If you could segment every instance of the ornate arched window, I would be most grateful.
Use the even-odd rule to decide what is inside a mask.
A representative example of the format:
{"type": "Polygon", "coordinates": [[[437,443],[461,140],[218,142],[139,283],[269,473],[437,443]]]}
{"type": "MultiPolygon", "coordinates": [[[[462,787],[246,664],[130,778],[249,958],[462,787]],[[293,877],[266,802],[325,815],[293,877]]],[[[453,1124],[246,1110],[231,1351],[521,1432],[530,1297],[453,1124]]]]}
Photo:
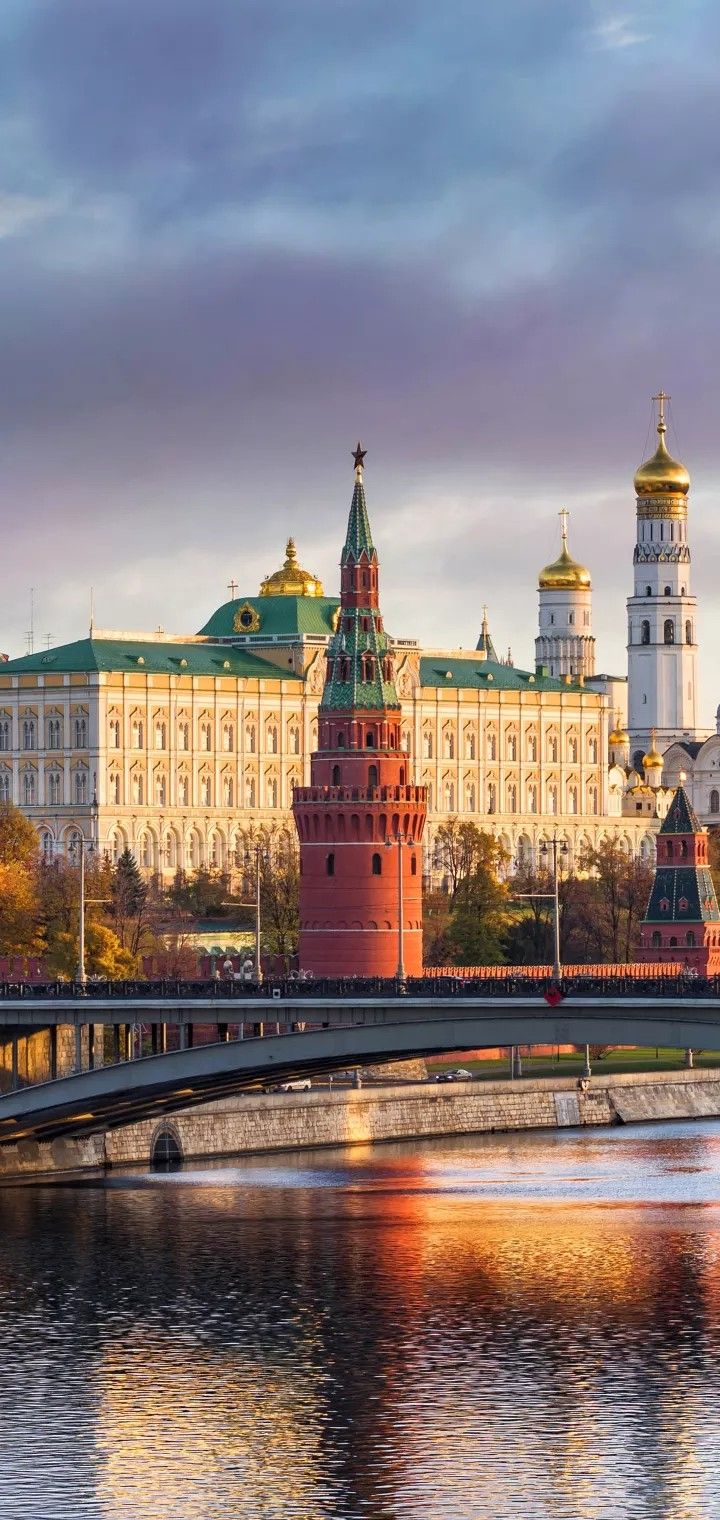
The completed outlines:
{"type": "Polygon", "coordinates": [[[673,619],[669,618],[664,621],[664,643],[667,645],[672,645],[675,641],[675,627],[673,619]]]}
{"type": "Polygon", "coordinates": [[[52,807],[60,804],[61,798],[60,788],[61,778],[59,774],[55,772],[51,772],[49,776],[48,788],[49,792],[49,802],[52,807]]]}
{"type": "Polygon", "coordinates": [[[720,813],[720,794],[717,789],[713,789],[710,793],[709,806],[709,811],[714,814],[720,813]]]}
{"type": "Polygon", "coordinates": [[[649,620],[645,619],[641,621],[641,637],[640,641],[642,645],[649,645],[650,641],[650,624],[649,620]]]}
{"type": "Polygon", "coordinates": [[[87,746],[87,725],[85,717],[77,716],[74,722],[75,747],[79,749],[85,749],[87,746]]]}

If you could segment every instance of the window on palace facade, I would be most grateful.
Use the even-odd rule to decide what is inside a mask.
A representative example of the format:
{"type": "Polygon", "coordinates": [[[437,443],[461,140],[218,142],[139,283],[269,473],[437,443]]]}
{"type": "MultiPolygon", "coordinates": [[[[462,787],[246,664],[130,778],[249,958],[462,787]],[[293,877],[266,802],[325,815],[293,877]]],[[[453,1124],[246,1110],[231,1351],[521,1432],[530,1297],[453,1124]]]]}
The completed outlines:
{"type": "Polygon", "coordinates": [[[269,778],[267,785],[267,802],[269,807],[274,808],[278,808],[279,790],[277,778],[269,778]]]}
{"type": "Polygon", "coordinates": [[[133,802],[138,805],[143,805],[144,801],[144,784],[142,775],[136,775],[133,777],[132,788],[133,802]]]}
{"type": "Polygon", "coordinates": [[[537,761],[537,739],[534,735],[530,734],[527,739],[528,756],[529,760],[533,763],[537,761]]]}
{"type": "Polygon", "coordinates": [[[120,720],[117,718],[111,718],[109,724],[109,747],[116,749],[120,749],[120,720]]]}
{"type": "Polygon", "coordinates": [[[211,779],[207,777],[202,777],[200,781],[200,801],[202,806],[210,806],[212,798],[211,779]]]}
{"type": "Polygon", "coordinates": [[[444,757],[450,759],[455,759],[455,746],[454,735],[451,730],[446,729],[443,733],[443,747],[444,757]]]}
{"type": "Polygon", "coordinates": [[[155,748],[163,751],[166,747],[167,738],[166,725],[163,721],[156,722],[155,733],[155,748]]]}
{"type": "Polygon", "coordinates": [[[204,751],[210,751],[212,746],[212,731],[210,722],[203,722],[200,726],[200,748],[204,751]]]}
{"type": "Polygon", "coordinates": [[[223,783],[223,805],[226,807],[232,807],[234,804],[234,786],[232,778],[226,777],[223,783]]]}
{"type": "Polygon", "coordinates": [[[446,811],[453,812],[455,807],[455,791],[454,784],[449,781],[445,783],[444,795],[445,807],[446,811]]]}
{"type": "Polygon", "coordinates": [[[487,740],[488,758],[492,761],[497,760],[497,741],[496,734],[491,731],[487,740]]]}
{"type": "Polygon", "coordinates": [[[132,739],[132,748],[137,749],[144,749],[144,725],[142,720],[134,719],[132,725],[131,731],[132,739]]]}
{"type": "Polygon", "coordinates": [[[465,752],[466,758],[474,761],[476,757],[476,742],[474,733],[468,729],[465,734],[465,752]]]}
{"type": "Polygon", "coordinates": [[[10,720],[4,718],[0,720],[0,752],[6,752],[10,750],[11,744],[11,729],[10,720]]]}
{"type": "Polygon", "coordinates": [[[79,805],[85,804],[87,800],[87,774],[81,770],[75,773],[74,783],[75,803],[79,805]]]}
{"type": "Polygon", "coordinates": [[[255,807],[256,803],[256,786],[254,778],[247,778],[245,784],[246,802],[246,806],[251,809],[255,807]]]}
{"type": "Polygon", "coordinates": [[[592,736],[588,739],[588,759],[590,763],[595,764],[597,763],[598,755],[598,742],[596,737],[592,736]]]}
{"type": "Polygon", "coordinates": [[[247,752],[251,753],[255,753],[255,729],[254,725],[247,725],[245,732],[245,747],[247,752]]]}
{"type": "Polygon", "coordinates": [[[59,773],[51,772],[48,779],[48,785],[49,801],[50,805],[55,806],[60,804],[61,798],[60,785],[61,779],[59,773]]]}
{"type": "Polygon", "coordinates": [[[496,800],[497,795],[495,783],[488,783],[487,792],[487,812],[490,814],[495,814],[497,805],[496,800]]]}
{"type": "Polygon", "coordinates": [[[43,855],[46,860],[52,856],[54,843],[52,834],[45,830],[41,835],[41,850],[43,855]]]}
{"type": "Polygon", "coordinates": [[[229,723],[223,724],[223,750],[227,753],[232,753],[234,749],[234,726],[229,723]]]}
{"type": "Polygon", "coordinates": [[[166,779],[164,775],[160,775],[156,777],[155,787],[156,797],[156,804],[161,807],[166,806],[167,798],[167,792],[166,779]]]}
{"type": "Polygon", "coordinates": [[[476,791],[474,783],[469,783],[466,788],[466,811],[473,813],[476,811],[476,791]]]}
{"type": "Polygon", "coordinates": [[[36,781],[34,773],[26,773],[23,777],[23,801],[26,806],[30,806],[35,804],[36,796],[36,781]]]}
{"type": "Polygon", "coordinates": [[[298,726],[291,726],[289,730],[289,752],[297,756],[300,752],[300,732],[298,726]]]}
{"type": "Polygon", "coordinates": [[[506,746],[507,758],[511,761],[516,761],[517,757],[517,737],[512,733],[506,733],[506,746]]]}
{"type": "Polygon", "coordinates": [[[189,751],[189,722],[183,721],[179,723],[178,732],[178,748],[183,751],[189,751]]]}
{"type": "Polygon", "coordinates": [[[178,786],[178,799],[181,806],[189,806],[189,778],[186,776],[180,776],[178,786]]]}
{"type": "Polygon", "coordinates": [[[709,811],[714,814],[720,813],[720,793],[715,788],[710,792],[709,807],[709,811]]]}
{"type": "Polygon", "coordinates": [[[422,745],[423,743],[423,757],[430,760],[433,756],[433,741],[431,732],[426,730],[423,733],[422,745]]]}
{"type": "Polygon", "coordinates": [[[61,726],[60,719],[52,717],[48,720],[47,731],[48,750],[59,750],[61,747],[61,726]]]}
{"type": "Polygon", "coordinates": [[[36,727],[34,719],[26,719],[23,723],[23,748],[26,750],[34,750],[36,746],[36,727]]]}
{"type": "Polygon", "coordinates": [[[75,747],[79,749],[85,749],[87,746],[87,723],[84,717],[80,716],[75,718],[74,725],[75,747]]]}
{"type": "Polygon", "coordinates": [[[512,783],[508,788],[507,797],[508,811],[514,814],[517,810],[517,787],[512,783]]]}
{"type": "Polygon", "coordinates": [[[115,805],[120,805],[120,774],[113,774],[110,778],[110,802],[115,805]]]}
{"type": "Polygon", "coordinates": [[[577,814],[578,810],[578,791],[576,786],[570,786],[568,793],[568,809],[571,814],[577,814]]]}
{"type": "Polygon", "coordinates": [[[571,763],[576,763],[578,759],[578,741],[576,737],[572,736],[568,738],[568,758],[571,763]]]}
{"type": "Polygon", "coordinates": [[[551,814],[556,815],[558,811],[558,791],[556,786],[551,786],[548,792],[549,810],[551,814]]]}
{"type": "Polygon", "coordinates": [[[590,811],[594,814],[598,814],[598,791],[597,787],[593,786],[589,790],[589,795],[590,811]]]}
{"type": "Polygon", "coordinates": [[[267,749],[269,753],[274,754],[278,753],[278,731],[277,726],[273,725],[267,729],[267,749]]]}
{"type": "Polygon", "coordinates": [[[10,799],[10,775],[6,772],[0,772],[0,802],[8,802],[10,799]]]}
{"type": "Polygon", "coordinates": [[[537,789],[535,785],[531,784],[528,789],[528,810],[532,813],[537,812],[537,789]]]}

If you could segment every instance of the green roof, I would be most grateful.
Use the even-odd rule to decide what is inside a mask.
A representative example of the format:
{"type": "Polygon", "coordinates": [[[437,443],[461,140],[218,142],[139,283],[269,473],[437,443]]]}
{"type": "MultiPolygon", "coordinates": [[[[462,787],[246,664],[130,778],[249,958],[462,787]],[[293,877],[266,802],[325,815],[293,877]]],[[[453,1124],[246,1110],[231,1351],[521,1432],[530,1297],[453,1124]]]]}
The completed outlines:
{"type": "Polygon", "coordinates": [[[242,647],[200,643],[140,641],[90,637],[40,653],[24,656],[1,665],[0,674],[35,672],[42,674],[99,671],[117,673],[136,670],[152,673],[252,677],[281,680],[303,680],[291,670],[281,670],[277,666],[242,647]]]}
{"type": "Polygon", "coordinates": [[[346,538],[342,553],[341,563],[345,565],[352,560],[356,565],[362,554],[366,554],[369,560],[377,557],[372,538],[362,478],[355,480],[354,490],[350,508],[346,538]]]}
{"type": "Polygon", "coordinates": [[[445,657],[443,655],[420,658],[420,683],[422,687],[500,690],[516,690],[564,691],[583,689],[556,678],[523,671],[490,659],[445,657]]]}
{"type": "Polygon", "coordinates": [[[659,832],[664,835],[669,834],[696,834],[701,832],[701,825],[682,785],[677,789],[665,818],[662,823],[659,832]]]}
{"type": "Polygon", "coordinates": [[[242,608],[250,606],[259,618],[259,627],[254,631],[256,636],[283,637],[303,635],[328,637],[333,631],[333,621],[339,605],[339,597],[283,596],[238,597],[227,602],[215,611],[205,625],[199,630],[200,634],[213,638],[238,637],[238,631],[234,626],[235,615],[242,608]]]}

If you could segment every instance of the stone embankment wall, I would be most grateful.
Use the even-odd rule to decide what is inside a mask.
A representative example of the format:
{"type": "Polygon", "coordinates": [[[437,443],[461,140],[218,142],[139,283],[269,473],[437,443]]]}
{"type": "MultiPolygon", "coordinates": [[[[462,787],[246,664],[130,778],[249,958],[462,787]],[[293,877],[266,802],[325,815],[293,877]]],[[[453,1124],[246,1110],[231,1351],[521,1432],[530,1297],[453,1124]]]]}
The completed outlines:
{"type": "Polygon", "coordinates": [[[687,1071],[592,1077],[584,1091],[574,1077],[471,1082],[449,1086],[429,1084],[287,1094],[249,1094],[197,1107],[157,1121],[147,1121],[78,1140],[59,1139],[45,1145],[28,1139],[0,1150],[0,1178],[12,1180],[44,1174],[101,1171],[108,1167],[149,1164],[159,1135],[170,1133],[182,1156],[190,1160],[238,1154],[254,1154],[437,1136],[613,1124],[618,1122],[720,1116],[720,1071],[687,1071]]]}

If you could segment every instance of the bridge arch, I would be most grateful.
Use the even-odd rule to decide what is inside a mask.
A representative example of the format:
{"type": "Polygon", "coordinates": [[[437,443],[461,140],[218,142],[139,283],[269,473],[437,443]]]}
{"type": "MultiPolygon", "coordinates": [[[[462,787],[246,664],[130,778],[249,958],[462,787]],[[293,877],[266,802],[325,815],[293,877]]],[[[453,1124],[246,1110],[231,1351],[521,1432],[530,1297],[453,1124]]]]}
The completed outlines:
{"type": "Polygon", "coordinates": [[[182,1165],[184,1156],[181,1138],[177,1126],[168,1120],[163,1120],[157,1127],[151,1139],[150,1152],[150,1170],[164,1172],[176,1170],[182,1165]]]}

